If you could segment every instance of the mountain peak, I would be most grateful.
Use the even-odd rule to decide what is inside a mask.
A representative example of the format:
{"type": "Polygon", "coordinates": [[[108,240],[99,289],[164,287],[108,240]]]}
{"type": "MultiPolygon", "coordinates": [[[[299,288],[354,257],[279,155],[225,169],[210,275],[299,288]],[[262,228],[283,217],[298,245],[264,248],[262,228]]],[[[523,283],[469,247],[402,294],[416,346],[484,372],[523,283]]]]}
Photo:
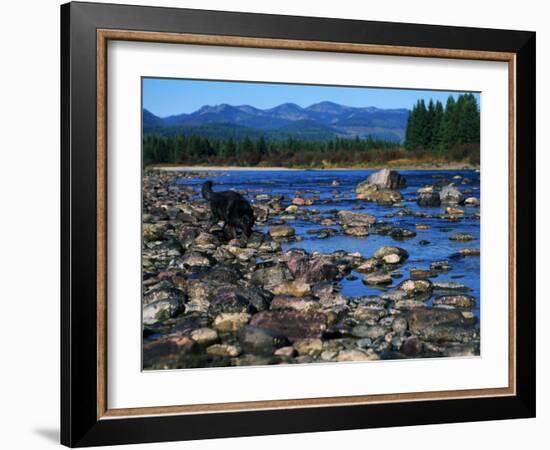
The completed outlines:
{"type": "Polygon", "coordinates": [[[302,111],[303,109],[298,105],[294,103],[288,102],[279,105],[275,107],[269,109],[269,111],[302,111]]]}
{"type": "Polygon", "coordinates": [[[318,112],[323,113],[339,113],[343,111],[352,110],[352,107],[346,106],[329,101],[323,101],[311,105],[306,109],[310,111],[318,112]]]}
{"type": "Polygon", "coordinates": [[[212,105],[205,105],[195,112],[195,114],[217,113],[235,109],[236,108],[228,104],[222,103],[224,104],[212,105]]]}
{"type": "Polygon", "coordinates": [[[294,103],[286,102],[272,108],[261,109],[245,104],[235,106],[224,103],[213,105],[205,105],[190,114],[186,113],[161,119],[151,114],[147,110],[143,110],[144,127],[154,130],[164,127],[165,133],[190,132],[186,130],[207,126],[210,131],[217,129],[225,136],[232,132],[256,136],[260,133],[280,137],[292,133],[310,138],[315,137],[321,139],[337,136],[350,137],[356,136],[363,137],[369,136],[396,141],[403,140],[409,110],[403,109],[387,109],[372,107],[351,107],[328,101],[322,101],[303,108],[294,103]],[[239,132],[235,131],[238,126],[239,132]]]}

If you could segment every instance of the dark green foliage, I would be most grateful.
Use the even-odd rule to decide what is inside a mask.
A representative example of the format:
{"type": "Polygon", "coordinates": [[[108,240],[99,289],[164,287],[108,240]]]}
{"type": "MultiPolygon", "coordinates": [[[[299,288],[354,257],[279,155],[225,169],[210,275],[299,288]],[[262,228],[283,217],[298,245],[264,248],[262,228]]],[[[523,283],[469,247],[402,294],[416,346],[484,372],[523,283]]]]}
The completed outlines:
{"type": "Polygon", "coordinates": [[[448,152],[455,147],[467,144],[479,144],[480,138],[480,115],[476,99],[473,94],[458,95],[457,101],[450,95],[444,108],[439,101],[435,103],[431,100],[426,108],[424,100],[419,100],[410,113],[408,119],[405,141],[405,147],[409,150],[416,150],[421,149],[435,151],[442,153],[448,152]]]}
{"type": "MultiPolygon", "coordinates": [[[[143,141],[143,160],[146,165],[162,163],[177,164],[223,164],[256,166],[261,164],[282,166],[291,165],[320,166],[325,162],[332,164],[347,162],[358,164],[369,160],[378,152],[388,152],[392,149],[399,149],[399,143],[373,139],[369,136],[367,139],[338,137],[327,141],[313,141],[305,139],[300,139],[289,136],[286,140],[270,140],[262,136],[256,140],[246,136],[243,140],[225,139],[213,139],[206,137],[194,135],[190,136],[166,136],[146,134],[143,141]]],[[[380,160],[379,154],[375,159],[380,160]]]]}

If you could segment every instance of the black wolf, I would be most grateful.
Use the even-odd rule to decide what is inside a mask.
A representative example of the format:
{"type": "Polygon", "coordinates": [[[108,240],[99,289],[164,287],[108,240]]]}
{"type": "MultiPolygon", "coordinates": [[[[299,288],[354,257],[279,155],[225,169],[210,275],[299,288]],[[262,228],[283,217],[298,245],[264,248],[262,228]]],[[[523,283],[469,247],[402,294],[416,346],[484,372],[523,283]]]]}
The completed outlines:
{"type": "Polygon", "coordinates": [[[213,185],[212,181],[206,181],[202,186],[201,192],[204,199],[209,203],[213,218],[212,224],[220,221],[224,221],[224,228],[233,239],[237,238],[238,229],[248,237],[250,236],[255,221],[254,218],[253,210],[250,204],[243,196],[236,192],[232,191],[227,191],[215,192],[211,189],[213,185]]]}

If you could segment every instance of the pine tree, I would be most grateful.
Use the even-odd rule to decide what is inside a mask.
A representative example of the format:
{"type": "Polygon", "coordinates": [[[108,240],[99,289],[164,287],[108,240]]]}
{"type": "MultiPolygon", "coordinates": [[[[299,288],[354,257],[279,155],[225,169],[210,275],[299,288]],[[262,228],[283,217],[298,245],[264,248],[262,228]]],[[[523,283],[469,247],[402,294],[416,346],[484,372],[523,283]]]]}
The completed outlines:
{"type": "Polygon", "coordinates": [[[438,100],[435,104],[433,119],[431,150],[435,151],[440,149],[442,138],[442,125],[444,114],[444,109],[442,103],[438,100]]]}
{"type": "Polygon", "coordinates": [[[447,100],[441,126],[441,135],[440,150],[447,150],[453,147],[457,141],[456,136],[457,110],[456,103],[453,96],[449,96],[447,100]]]}

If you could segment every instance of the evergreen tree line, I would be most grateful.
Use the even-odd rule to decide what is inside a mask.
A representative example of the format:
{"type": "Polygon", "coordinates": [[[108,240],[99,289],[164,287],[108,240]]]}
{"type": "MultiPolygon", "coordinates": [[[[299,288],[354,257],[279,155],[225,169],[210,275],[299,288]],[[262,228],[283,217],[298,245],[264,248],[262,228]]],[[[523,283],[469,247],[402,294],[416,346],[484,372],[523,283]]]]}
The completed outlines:
{"type": "Polygon", "coordinates": [[[361,155],[366,162],[377,152],[400,148],[400,143],[375,139],[369,136],[365,139],[356,138],[342,138],[338,137],[325,141],[316,141],[306,140],[289,137],[283,140],[269,140],[264,137],[254,140],[247,136],[243,140],[229,139],[213,139],[195,135],[187,136],[183,135],[173,136],[145,135],[143,143],[143,157],[145,165],[158,163],[181,164],[217,163],[255,166],[261,164],[267,165],[271,164],[284,165],[288,164],[301,165],[319,165],[324,161],[336,162],[354,160],[361,161],[361,155]],[[369,152],[373,153],[369,157],[364,154],[369,152]]]}
{"type": "Polygon", "coordinates": [[[407,150],[416,150],[420,149],[434,151],[441,153],[448,152],[454,149],[474,144],[480,144],[480,115],[476,99],[473,94],[462,94],[455,100],[453,96],[448,97],[445,106],[439,101],[430,100],[427,107],[424,100],[419,100],[409,114],[404,145],[407,150]]]}

